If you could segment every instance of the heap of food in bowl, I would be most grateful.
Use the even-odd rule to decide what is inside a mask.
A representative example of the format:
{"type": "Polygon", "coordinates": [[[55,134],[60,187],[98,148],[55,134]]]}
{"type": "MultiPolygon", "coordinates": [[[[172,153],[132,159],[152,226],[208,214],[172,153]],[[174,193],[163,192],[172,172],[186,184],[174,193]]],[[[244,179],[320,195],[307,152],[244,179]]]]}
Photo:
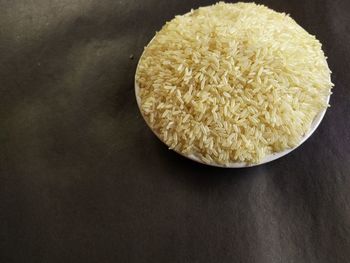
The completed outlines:
{"type": "Polygon", "coordinates": [[[163,27],[146,47],[137,67],[135,88],[140,110],[147,123],[157,136],[172,149],[181,154],[209,165],[226,166],[251,166],[265,161],[269,156],[295,148],[301,143],[310,130],[315,120],[327,108],[332,86],[329,68],[320,43],[314,36],[309,34],[288,15],[276,12],[264,6],[251,3],[243,3],[229,4],[220,2],[214,5],[197,9],[181,16],[177,16],[163,27]]]}

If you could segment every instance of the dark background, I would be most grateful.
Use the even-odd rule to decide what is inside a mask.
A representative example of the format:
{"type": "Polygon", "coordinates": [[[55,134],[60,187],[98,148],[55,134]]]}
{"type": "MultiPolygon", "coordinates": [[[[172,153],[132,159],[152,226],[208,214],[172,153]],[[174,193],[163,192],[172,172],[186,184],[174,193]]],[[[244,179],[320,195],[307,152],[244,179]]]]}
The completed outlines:
{"type": "Polygon", "coordinates": [[[350,119],[350,76],[349,72],[350,52],[350,2],[346,0],[302,1],[259,1],[278,11],[288,12],[302,26],[321,41],[333,73],[334,93],[331,98],[331,106],[319,128],[307,142],[291,154],[271,163],[248,169],[224,169],[207,167],[188,160],[168,150],[149,130],[138,111],[134,95],[134,75],[138,59],[144,47],[162,25],[176,15],[213,2],[203,1],[57,0],[0,0],[0,263],[23,262],[100,262],[267,262],[350,262],[350,119]]]}

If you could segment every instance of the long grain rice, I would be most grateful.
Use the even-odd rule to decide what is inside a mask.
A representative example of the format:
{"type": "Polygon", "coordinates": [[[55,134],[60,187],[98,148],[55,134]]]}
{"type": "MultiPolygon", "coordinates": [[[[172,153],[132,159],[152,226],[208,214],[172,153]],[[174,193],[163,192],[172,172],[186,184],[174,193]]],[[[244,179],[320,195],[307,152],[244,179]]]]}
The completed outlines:
{"type": "Polygon", "coordinates": [[[326,99],[329,95],[332,86],[329,69],[319,41],[308,33],[286,14],[276,12],[264,6],[250,3],[227,4],[221,2],[212,6],[199,8],[181,16],[177,16],[165,25],[146,48],[140,61],[136,75],[142,112],[146,120],[160,138],[172,149],[186,155],[195,155],[206,163],[227,164],[233,162],[257,163],[268,154],[296,146],[308,130],[315,116],[327,106],[326,99]]]}

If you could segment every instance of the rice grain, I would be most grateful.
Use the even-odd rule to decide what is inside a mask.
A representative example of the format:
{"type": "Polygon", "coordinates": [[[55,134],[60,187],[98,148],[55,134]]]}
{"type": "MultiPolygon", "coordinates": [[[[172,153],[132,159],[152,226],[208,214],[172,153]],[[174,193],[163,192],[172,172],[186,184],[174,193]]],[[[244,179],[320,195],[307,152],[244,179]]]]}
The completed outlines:
{"type": "Polygon", "coordinates": [[[288,15],[276,12],[264,6],[251,3],[228,4],[220,2],[214,5],[197,9],[181,16],[177,16],[163,27],[146,48],[140,60],[136,74],[136,81],[139,87],[140,108],[146,120],[156,133],[169,147],[186,155],[194,155],[205,162],[225,165],[234,162],[259,163],[266,155],[296,146],[302,139],[317,114],[328,106],[326,100],[333,85],[330,78],[330,71],[319,41],[303,29],[288,15]]]}

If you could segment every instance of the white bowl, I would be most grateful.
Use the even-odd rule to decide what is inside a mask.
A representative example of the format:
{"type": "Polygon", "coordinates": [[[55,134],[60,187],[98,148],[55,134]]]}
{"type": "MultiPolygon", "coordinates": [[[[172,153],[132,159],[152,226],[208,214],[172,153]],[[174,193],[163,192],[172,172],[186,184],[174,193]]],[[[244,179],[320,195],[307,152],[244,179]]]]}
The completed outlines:
{"type": "MultiPolygon", "coordinates": [[[[187,158],[200,163],[208,165],[217,167],[230,168],[236,168],[251,167],[259,165],[273,161],[282,157],[293,151],[297,148],[309,138],[315,131],[320,124],[326,112],[327,108],[317,114],[313,121],[309,130],[303,137],[299,144],[297,146],[285,150],[280,152],[276,152],[268,155],[263,158],[259,163],[253,164],[242,162],[234,162],[223,165],[215,163],[207,163],[201,160],[200,158],[193,154],[189,155],[186,155],[178,151],[174,150],[181,155],[187,158]]],[[[141,113],[143,117],[147,124],[153,132],[162,142],[166,144],[160,137],[152,128],[150,124],[147,121],[145,117],[141,108],[141,99],[139,95],[139,87],[136,80],[136,74],[135,75],[135,93],[138,106],[141,113]]],[[[136,69],[136,73],[138,71],[139,64],[141,60],[144,53],[143,53],[140,58],[136,69]]],[[[327,98],[327,103],[329,103],[330,95],[327,98]]],[[[149,44],[154,40],[152,39],[149,44]]]]}

